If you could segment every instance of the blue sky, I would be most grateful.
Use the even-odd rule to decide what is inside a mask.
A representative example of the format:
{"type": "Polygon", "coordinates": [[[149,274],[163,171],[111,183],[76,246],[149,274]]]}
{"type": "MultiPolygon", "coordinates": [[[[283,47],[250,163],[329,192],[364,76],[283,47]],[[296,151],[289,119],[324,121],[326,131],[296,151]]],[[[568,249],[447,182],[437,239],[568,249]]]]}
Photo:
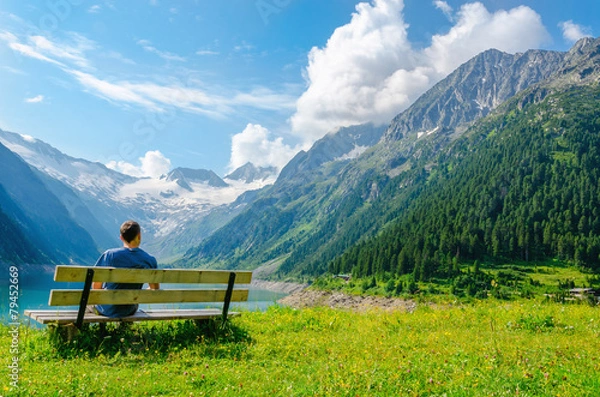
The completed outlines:
{"type": "Polygon", "coordinates": [[[43,140],[70,155],[96,161],[132,175],[157,176],[173,167],[210,168],[222,176],[248,161],[263,166],[282,166],[298,151],[337,127],[367,122],[385,123],[438,81],[475,54],[492,47],[512,53],[534,48],[566,51],[579,37],[600,35],[600,3],[596,0],[489,0],[480,2],[429,0],[377,0],[362,2],[351,0],[231,0],[227,1],[185,0],[51,0],[35,1],[5,0],[0,3],[0,128],[43,140]]]}

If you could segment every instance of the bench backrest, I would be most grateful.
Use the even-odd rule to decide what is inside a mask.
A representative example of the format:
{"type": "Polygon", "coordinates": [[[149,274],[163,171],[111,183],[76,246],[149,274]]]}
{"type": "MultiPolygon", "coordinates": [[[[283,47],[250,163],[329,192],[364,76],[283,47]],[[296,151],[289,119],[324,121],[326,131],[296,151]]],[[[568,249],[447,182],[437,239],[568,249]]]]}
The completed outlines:
{"type": "MultiPolygon", "coordinates": [[[[226,288],[233,272],[235,275],[235,284],[250,284],[253,272],[247,271],[224,271],[177,269],[131,269],[100,267],[74,266],[61,266],[56,266],[54,280],[58,282],[85,282],[89,269],[93,270],[92,281],[97,282],[142,283],[168,283],[201,284],[224,284],[226,288]]],[[[221,288],[187,289],[163,289],[162,284],[160,290],[90,290],[86,304],[131,304],[154,303],[220,302],[225,301],[227,289],[221,288]]],[[[80,305],[83,290],[51,290],[49,301],[49,306],[59,306],[80,305]]],[[[231,290],[231,301],[248,301],[248,289],[246,285],[246,288],[231,290]]]]}

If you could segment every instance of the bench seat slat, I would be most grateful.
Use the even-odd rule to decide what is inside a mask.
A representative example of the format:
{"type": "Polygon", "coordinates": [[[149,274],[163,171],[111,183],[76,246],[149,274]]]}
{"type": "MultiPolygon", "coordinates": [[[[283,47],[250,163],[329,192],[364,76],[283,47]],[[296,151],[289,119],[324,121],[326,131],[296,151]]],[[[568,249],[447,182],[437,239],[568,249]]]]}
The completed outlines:
{"type": "MultiPolygon", "coordinates": [[[[174,290],[146,290],[91,290],[88,299],[88,305],[101,304],[125,304],[160,303],[180,303],[203,302],[223,302],[227,290],[218,289],[192,290],[194,289],[174,290]]],[[[62,306],[79,305],[81,298],[82,290],[50,290],[49,306],[62,306]]],[[[236,302],[247,301],[248,297],[248,289],[234,289],[231,300],[236,302]]]]}
{"type": "MultiPolygon", "coordinates": [[[[83,323],[133,322],[140,321],[166,320],[203,319],[222,318],[222,311],[219,309],[186,309],[160,310],[145,310],[136,312],[133,316],[117,318],[111,318],[86,312],[83,323]]],[[[30,317],[41,324],[53,324],[62,325],[74,323],[77,318],[77,310],[26,310],[25,315],[30,317]]],[[[228,317],[238,316],[239,312],[229,312],[228,317]]]]}
{"type": "MultiPolygon", "coordinates": [[[[198,283],[219,284],[228,282],[230,271],[210,270],[172,269],[130,269],[106,267],[93,267],[94,271],[94,282],[142,283],[187,283],[191,284],[198,283]]],[[[60,282],[84,282],[88,266],[72,266],[61,265],[56,266],[54,280],[60,282]]],[[[235,271],[236,275],[236,284],[250,284],[252,276],[252,271],[235,271]]]]}

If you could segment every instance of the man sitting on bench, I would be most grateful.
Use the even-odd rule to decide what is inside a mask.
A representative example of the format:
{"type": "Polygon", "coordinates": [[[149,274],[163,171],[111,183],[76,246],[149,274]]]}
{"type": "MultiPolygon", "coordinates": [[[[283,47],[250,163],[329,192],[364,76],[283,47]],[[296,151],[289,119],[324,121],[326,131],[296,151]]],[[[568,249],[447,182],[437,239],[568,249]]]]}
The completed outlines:
{"type": "MultiPolygon", "coordinates": [[[[144,269],[157,269],[157,262],[155,258],[139,248],[141,241],[141,229],[139,224],[129,219],[120,226],[120,238],[123,243],[123,248],[118,248],[110,249],[103,253],[94,266],[105,267],[127,268],[144,269]]],[[[138,304],[126,305],[106,305],[95,305],[92,310],[98,314],[110,317],[124,317],[132,315],[138,310],[138,304]]],[[[92,289],[141,289],[144,284],[136,283],[110,283],[92,282],[92,289]]],[[[149,283],[149,289],[159,289],[159,283],[149,283]]]]}

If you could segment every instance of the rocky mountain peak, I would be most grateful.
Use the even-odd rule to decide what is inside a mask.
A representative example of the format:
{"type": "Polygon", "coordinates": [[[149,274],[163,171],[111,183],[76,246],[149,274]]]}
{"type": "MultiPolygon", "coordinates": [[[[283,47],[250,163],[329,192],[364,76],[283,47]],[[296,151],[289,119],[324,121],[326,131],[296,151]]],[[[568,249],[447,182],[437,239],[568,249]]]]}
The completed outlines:
{"type": "Polygon", "coordinates": [[[258,167],[250,162],[248,162],[227,175],[224,179],[240,181],[247,183],[251,183],[255,181],[261,181],[277,175],[277,169],[274,167],[258,167]]]}
{"type": "Polygon", "coordinates": [[[385,130],[385,126],[376,126],[372,124],[365,124],[339,128],[334,132],[328,134],[314,143],[309,151],[300,151],[282,170],[277,183],[289,179],[298,173],[310,171],[318,168],[325,163],[333,161],[350,160],[357,157],[368,148],[374,145],[379,141],[385,130]]]}
{"type": "Polygon", "coordinates": [[[485,116],[507,99],[531,85],[547,78],[558,70],[566,54],[560,52],[539,50],[531,50],[524,53],[509,54],[494,49],[490,49],[476,56],[461,66],[446,78],[438,83],[418,99],[411,107],[394,118],[384,137],[385,141],[397,141],[409,135],[420,136],[437,132],[452,130],[485,116]]]}
{"type": "Polygon", "coordinates": [[[548,85],[551,87],[558,87],[563,85],[584,84],[600,82],[600,38],[594,39],[590,37],[586,37],[579,40],[564,57],[564,61],[554,80],[548,85]]]}
{"type": "Polygon", "coordinates": [[[160,178],[169,181],[175,181],[180,186],[189,191],[194,191],[189,183],[203,183],[213,187],[227,187],[228,185],[217,174],[210,170],[185,168],[183,167],[178,167],[169,172],[170,173],[160,178]]]}

